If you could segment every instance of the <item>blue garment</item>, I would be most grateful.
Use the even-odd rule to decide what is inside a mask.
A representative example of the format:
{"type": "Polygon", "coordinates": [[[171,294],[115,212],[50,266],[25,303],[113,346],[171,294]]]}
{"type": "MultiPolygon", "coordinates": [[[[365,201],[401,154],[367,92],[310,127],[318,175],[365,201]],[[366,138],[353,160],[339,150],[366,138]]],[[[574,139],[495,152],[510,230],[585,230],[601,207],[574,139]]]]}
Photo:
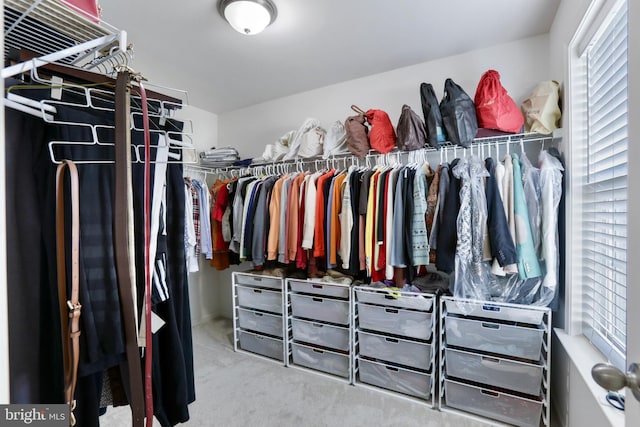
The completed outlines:
{"type": "Polygon", "coordinates": [[[526,279],[538,277],[542,275],[540,265],[536,254],[526,200],[525,199],[522,177],[521,161],[517,153],[512,153],[511,156],[513,161],[514,177],[514,209],[516,229],[516,249],[518,257],[518,271],[521,279],[526,279]]]}

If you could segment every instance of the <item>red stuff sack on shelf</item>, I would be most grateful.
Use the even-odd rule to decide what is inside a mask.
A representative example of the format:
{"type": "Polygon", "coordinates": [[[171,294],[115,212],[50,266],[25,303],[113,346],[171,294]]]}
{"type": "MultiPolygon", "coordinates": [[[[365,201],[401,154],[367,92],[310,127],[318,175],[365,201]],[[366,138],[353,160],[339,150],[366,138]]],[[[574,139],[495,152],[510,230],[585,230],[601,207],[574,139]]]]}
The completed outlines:
{"type": "Polygon", "coordinates": [[[521,132],[524,122],[524,118],[520,110],[514,101],[508,94],[505,88],[501,84],[499,71],[489,70],[482,75],[476,91],[474,102],[476,109],[479,128],[493,129],[513,133],[521,132]]]}
{"type": "Polygon", "coordinates": [[[388,115],[385,111],[381,110],[370,109],[366,113],[367,122],[372,126],[369,133],[369,141],[371,148],[383,154],[386,154],[394,149],[396,142],[396,133],[388,115]]]}

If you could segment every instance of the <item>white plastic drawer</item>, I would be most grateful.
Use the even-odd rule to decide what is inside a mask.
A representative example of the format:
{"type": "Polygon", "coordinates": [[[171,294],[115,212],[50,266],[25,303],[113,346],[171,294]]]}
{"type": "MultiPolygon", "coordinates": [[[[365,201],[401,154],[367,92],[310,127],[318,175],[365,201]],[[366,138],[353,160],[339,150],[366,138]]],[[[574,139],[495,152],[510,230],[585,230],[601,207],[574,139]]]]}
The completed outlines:
{"type": "Polygon", "coordinates": [[[429,369],[431,365],[431,355],[432,345],[425,343],[412,341],[365,332],[359,331],[358,334],[360,354],[371,358],[383,360],[407,366],[425,370],[429,369]]]}
{"type": "Polygon", "coordinates": [[[359,380],[364,383],[425,399],[430,398],[431,379],[431,375],[419,372],[388,365],[368,360],[358,359],[359,371],[359,380]]]}
{"type": "Polygon", "coordinates": [[[291,303],[293,316],[345,325],[349,324],[349,302],[347,301],[296,294],[291,294],[291,303]]]}
{"type": "Polygon", "coordinates": [[[445,319],[446,343],[450,345],[478,350],[537,361],[540,359],[542,342],[544,333],[543,327],[535,328],[507,325],[495,322],[489,322],[457,317],[447,316],[445,319]]]}
{"type": "Polygon", "coordinates": [[[282,314],[283,310],[282,293],[278,291],[274,291],[263,289],[248,287],[237,286],[236,290],[239,306],[244,307],[257,309],[275,313],[282,314]]]}
{"type": "Polygon", "coordinates": [[[493,319],[532,324],[538,325],[542,323],[545,311],[540,309],[521,307],[523,308],[502,305],[488,302],[470,301],[458,301],[444,299],[447,313],[449,313],[493,319]]]}
{"type": "Polygon", "coordinates": [[[238,310],[238,319],[239,327],[241,328],[281,337],[283,336],[283,320],[281,315],[275,315],[267,313],[253,311],[240,308],[238,310]]]}
{"type": "Polygon", "coordinates": [[[263,276],[244,274],[236,274],[235,277],[236,284],[250,286],[258,287],[271,288],[281,290],[282,288],[282,279],[275,277],[263,276]]]}
{"type": "Polygon", "coordinates": [[[433,296],[429,294],[425,295],[418,295],[414,293],[392,292],[386,290],[371,288],[356,288],[355,291],[357,301],[374,304],[426,311],[430,311],[434,301],[433,296]]]}
{"type": "Polygon", "coordinates": [[[514,425],[524,427],[539,427],[543,406],[541,401],[523,398],[505,393],[501,393],[446,379],[445,384],[446,405],[451,407],[466,411],[514,425]]]}
{"type": "Polygon", "coordinates": [[[366,329],[426,340],[430,339],[432,330],[432,317],[431,313],[394,308],[363,304],[357,304],[359,323],[360,329],[366,329]]]}
{"type": "Polygon", "coordinates": [[[323,323],[308,321],[294,318],[291,320],[292,326],[293,340],[300,341],[345,351],[348,351],[350,347],[350,332],[349,328],[336,326],[323,323]]]}
{"type": "Polygon", "coordinates": [[[293,363],[298,365],[325,372],[335,375],[347,378],[349,377],[349,356],[327,350],[315,348],[295,343],[292,343],[292,350],[293,363]]]}
{"type": "Polygon", "coordinates": [[[346,285],[323,283],[325,282],[289,280],[290,287],[293,292],[299,292],[347,299],[349,296],[350,287],[346,285]]]}
{"type": "Polygon", "coordinates": [[[243,350],[259,354],[264,356],[282,361],[284,361],[284,350],[283,341],[278,339],[260,335],[245,331],[238,331],[239,343],[239,347],[243,350]]]}
{"type": "Polygon", "coordinates": [[[511,390],[535,396],[540,396],[543,370],[542,362],[532,364],[467,352],[455,349],[446,348],[446,371],[449,376],[511,390]]]}

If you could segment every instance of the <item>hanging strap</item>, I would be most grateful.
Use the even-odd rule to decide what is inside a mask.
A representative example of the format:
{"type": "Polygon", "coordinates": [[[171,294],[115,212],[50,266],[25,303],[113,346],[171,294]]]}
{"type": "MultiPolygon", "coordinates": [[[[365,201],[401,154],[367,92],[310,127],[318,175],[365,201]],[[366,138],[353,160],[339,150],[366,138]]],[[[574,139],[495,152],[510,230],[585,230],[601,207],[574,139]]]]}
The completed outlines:
{"type": "Polygon", "coordinates": [[[153,405],[152,382],[152,354],[153,350],[151,317],[151,271],[150,248],[150,220],[151,216],[150,211],[151,186],[150,169],[150,137],[149,118],[146,91],[140,79],[138,82],[143,114],[144,144],[144,206],[143,210],[144,222],[144,260],[145,294],[144,304],[145,310],[145,377],[146,427],[152,427],[154,410],[153,405]]]}
{"type": "Polygon", "coordinates": [[[136,307],[132,290],[132,281],[130,257],[130,241],[133,237],[129,232],[129,225],[131,220],[129,212],[131,187],[130,178],[131,147],[130,130],[130,73],[126,71],[120,71],[117,76],[116,85],[115,128],[115,187],[114,210],[114,231],[116,270],[118,281],[121,309],[125,338],[130,391],[129,398],[132,415],[132,427],[142,427],[144,423],[144,400],[142,384],[142,377],[137,339],[136,307]]]}
{"type": "Polygon", "coordinates": [[[74,426],[76,422],[74,412],[76,404],[75,393],[79,360],[79,346],[81,305],[79,301],[79,245],[80,237],[79,204],[79,191],[78,174],[76,166],[72,161],[65,160],[57,167],[56,180],[56,241],[57,263],[58,291],[61,325],[65,385],[64,390],[65,401],[70,407],[70,425],[74,426]],[[71,292],[69,297],[67,290],[65,228],[65,198],[64,171],[68,167],[70,178],[71,218],[71,292]]]}

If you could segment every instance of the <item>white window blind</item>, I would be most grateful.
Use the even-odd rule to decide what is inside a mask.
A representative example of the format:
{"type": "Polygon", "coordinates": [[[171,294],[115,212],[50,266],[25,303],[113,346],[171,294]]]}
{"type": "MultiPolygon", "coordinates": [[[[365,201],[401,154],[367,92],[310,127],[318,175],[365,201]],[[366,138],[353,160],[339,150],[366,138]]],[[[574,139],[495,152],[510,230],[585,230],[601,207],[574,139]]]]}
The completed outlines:
{"type": "Polygon", "coordinates": [[[626,345],[627,231],[628,106],[627,81],[627,54],[628,24],[626,0],[611,11],[610,19],[604,21],[601,31],[597,32],[582,58],[584,69],[579,74],[585,85],[583,94],[585,102],[582,107],[586,112],[583,133],[586,139],[582,152],[584,161],[582,169],[582,200],[579,209],[582,215],[582,234],[576,238],[581,239],[584,317],[584,332],[591,342],[603,352],[614,365],[624,370],[626,345]]]}

